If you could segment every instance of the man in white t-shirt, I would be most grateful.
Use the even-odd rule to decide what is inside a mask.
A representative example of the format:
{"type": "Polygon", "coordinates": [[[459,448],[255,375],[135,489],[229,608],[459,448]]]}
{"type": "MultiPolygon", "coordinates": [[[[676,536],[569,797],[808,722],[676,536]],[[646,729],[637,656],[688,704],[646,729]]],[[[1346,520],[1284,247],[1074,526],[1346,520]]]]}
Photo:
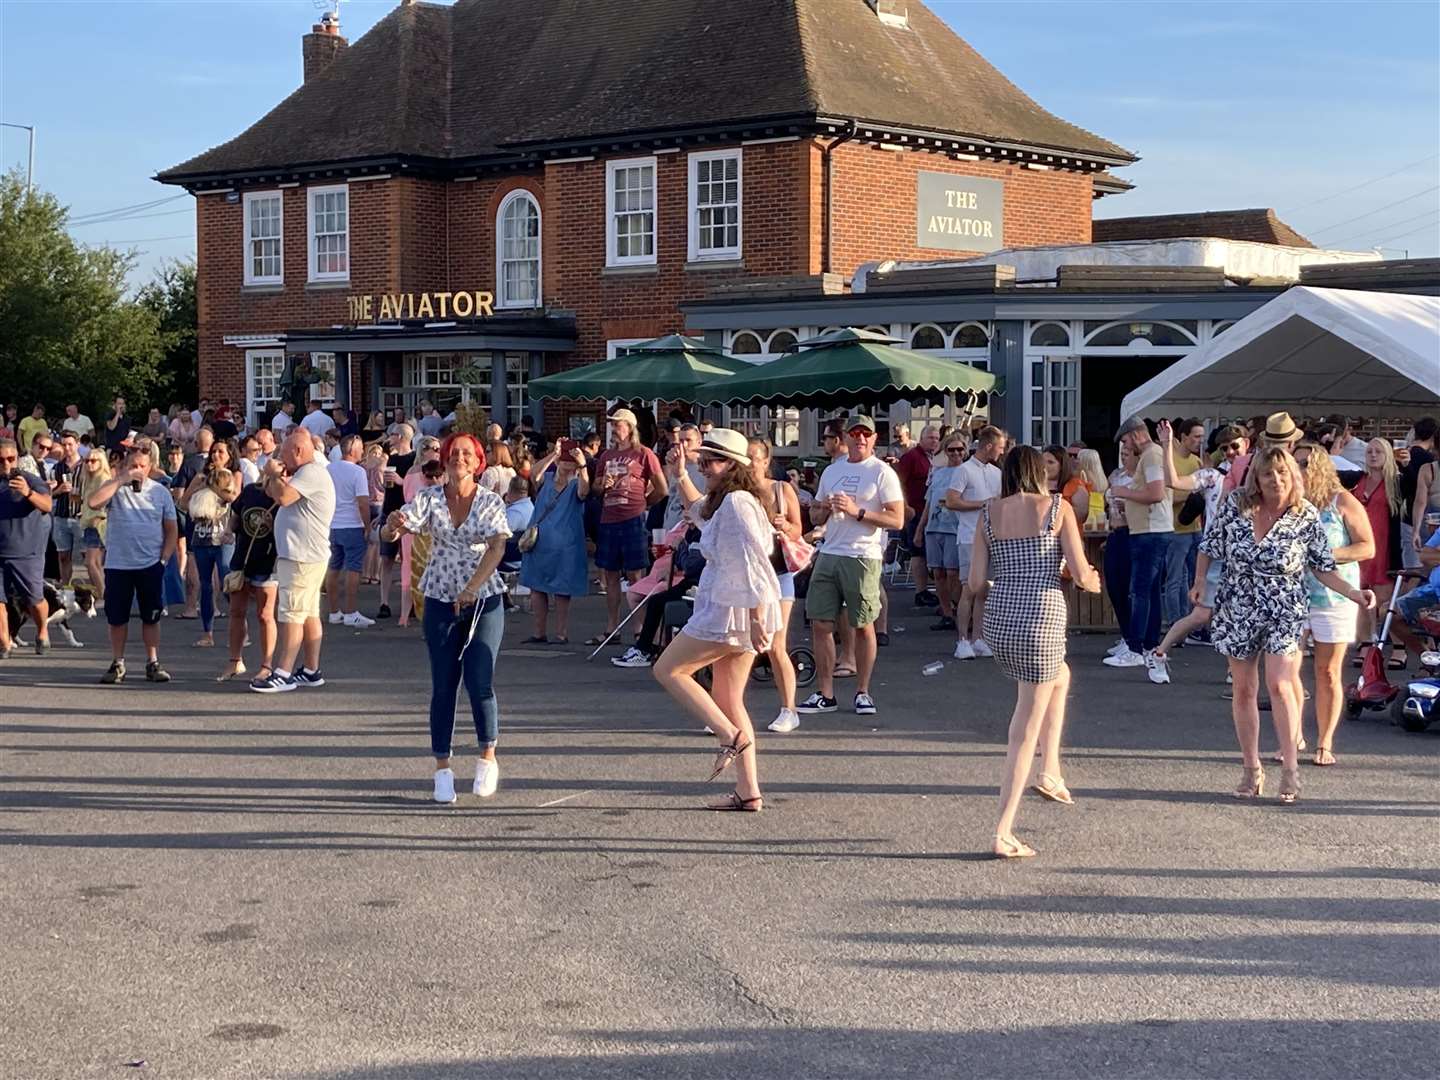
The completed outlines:
{"type": "Polygon", "coordinates": [[[977,433],[971,456],[953,471],[945,507],[955,512],[958,562],[957,574],[962,587],[956,610],[957,642],[954,654],[956,659],[963,660],[994,655],[983,638],[984,598],[971,592],[968,582],[975,538],[984,504],[1001,494],[1001,472],[995,463],[1004,451],[1005,433],[996,427],[986,426],[977,433]]]}
{"type": "Polygon", "coordinates": [[[359,583],[366,552],[366,532],[369,515],[369,477],[360,464],[364,451],[363,439],[357,434],[344,437],[338,446],[339,458],[326,466],[335,490],[335,508],[330,524],[330,554],[326,584],[326,592],[330,609],[329,622],[359,628],[373,626],[375,622],[358,612],[357,601],[359,583]]]}
{"type": "Polygon", "coordinates": [[[69,431],[74,433],[77,437],[87,434],[94,435],[95,427],[91,419],[80,412],[78,406],[74,404],[65,405],[66,417],[61,426],[61,432],[69,431]]]}
{"type": "Polygon", "coordinates": [[[278,454],[267,463],[263,488],[277,504],[274,526],[277,553],[276,574],[279,587],[276,608],[278,641],[272,673],[249,684],[254,691],[272,693],[325,685],[319,666],[324,627],[320,618],[319,595],[330,559],[330,525],[335,509],[335,488],[325,465],[316,460],[314,440],[309,432],[295,429],[287,437],[278,454]],[[300,653],[303,640],[305,665],[290,673],[300,653]]]}
{"type": "Polygon", "coordinates": [[[283,439],[288,429],[296,423],[293,417],[294,407],[293,402],[287,400],[281,402],[269,425],[277,439],[283,439]]]}
{"type": "Polygon", "coordinates": [[[890,466],[875,456],[876,430],[873,419],[856,415],[847,421],[848,456],[834,461],[823,473],[810,511],[813,523],[827,527],[812,569],[805,610],[811,619],[819,689],[797,707],[800,713],[826,713],[838,710],[834,694],[835,628],[843,609],[854,631],[858,678],[853,710],[859,715],[873,715],[877,709],[869,691],[877,650],[874,622],[881,612],[881,575],[887,531],[900,528],[904,521],[904,497],[899,478],[890,466]]]}
{"type": "Polygon", "coordinates": [[[334,420],[323,408],[318,400],[312,399],[307,402],[307,411],[299,424],[312,434],[323,437],[335,427],[334,420]]]}
{"type": "Polygon", "coordinates": [[[1123,501],[1130,546],[1130,621],[1124,632],[1127,648],[1104,658],[1102,662],[1111,667],[1145,667],[1151,681],[1160,684],[1169,683],[1168,669],[1153,656],[1160,642],[1162,616],[1161,595],[1165,559],[1174,527],[1173,493],[1165,484],[1164,452],[1151,438],[1144,419],[1132,415],[1120,427],[1116,440],[1131,449],[1137,462],[1131,485],[1112,485],[1110,496],[1123,501]]]}

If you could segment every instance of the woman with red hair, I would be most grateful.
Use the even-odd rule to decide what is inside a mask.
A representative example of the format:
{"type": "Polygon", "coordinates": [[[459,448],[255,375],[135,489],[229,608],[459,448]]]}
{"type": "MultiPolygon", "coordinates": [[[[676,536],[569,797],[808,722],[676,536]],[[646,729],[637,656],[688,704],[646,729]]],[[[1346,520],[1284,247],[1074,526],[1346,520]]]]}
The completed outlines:
{"type": "Polygon", "coordinates": [[[388,543],[403,535],[425,535],[431,539],[431,553],[420,583],[425,600],[422,618],[432,677],[430,716],[432,751],[436,759],[434,800],[451,804],[456,798],[451,756],[459,684],[464,679],[481,752],[472,791],[483,798],[495,794],[500,774],[494,753],[498,739],[498,706],[493,689],[494,669],[504,631],[503,583],[497,571],[510,535],[503,500],[477,484],[486,464],[484,449],[473,435],[455,433],[440,445],[446,475],[443,484],[420,489],[409,502],[389,516],[382,534],[388,543]]]}

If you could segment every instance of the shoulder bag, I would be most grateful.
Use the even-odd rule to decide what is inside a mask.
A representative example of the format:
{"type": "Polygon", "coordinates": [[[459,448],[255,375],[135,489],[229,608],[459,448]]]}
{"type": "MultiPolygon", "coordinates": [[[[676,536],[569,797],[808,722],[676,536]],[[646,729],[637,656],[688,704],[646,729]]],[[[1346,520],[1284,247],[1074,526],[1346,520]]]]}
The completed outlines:
{"type": "MultiPolygon", "coordinates": [[[[775,529],[776,544],[772,559],[772,564],[778,574],[789,573],[798,573],[808,568],[814,558],[815,548],[801,537],[793,538],[783,531],[775,529]]],[[[786,482],[777,480],[774,489],[777,495],[777,508],[781,516],[785,514],[783,491],[786,482]]]]}
{"type": "MultiPolygon", "coordinates": [[[[535,521],[524,530],[517,542],[517,548],[523,554],[528,553],[538,544],[539,534],[539,527],[550,513],[568,493],[570,489],[568,483],[565,488],[557,494],[541,514],[539,520],[535,521]]],[[[553,483],[551,487],[553,491],[553,483]]]]}

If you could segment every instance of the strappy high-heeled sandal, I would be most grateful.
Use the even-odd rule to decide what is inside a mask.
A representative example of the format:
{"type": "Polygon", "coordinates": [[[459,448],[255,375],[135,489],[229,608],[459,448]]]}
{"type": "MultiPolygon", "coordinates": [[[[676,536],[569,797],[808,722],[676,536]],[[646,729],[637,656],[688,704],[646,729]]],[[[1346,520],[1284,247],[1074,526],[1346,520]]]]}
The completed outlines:
{"type": "Polygon", "coordinates": [[[1264,774],[1262,766],[1251,768],[1247,767],[1243,769],[1242,781],[1232,794],[1236,799],[1254,799],[1262,796],[1264,787],[1264,774]]]}
{"type": "Polygon", "coordinates": [[[712,770],[707,780],[713,781],[718,776],[752,745],[749,740],[742,745],[738,745],[742,734],[738,733],[730,743],[725,744],[717,751],[712,770]]]}
{"type": "Polygon", "coordinates": [[[1299,781],[1299,773],[1298,769],[1283,769],[1278,801],[1282,804],[1289,805],[1295,803],[1298,798],[1300,786],[1299,781]]]}
{"type": "Polygon", "coordinates": [[[763,810],[763,797],[759,796],[748,799],[740,797],[736,791],[732,791],[724,798],[718,802],[707,804],[707,809],[723,812],[759,812],[763,810]]]}
{"type": "Polygon", "coordinates": [[[992,855],[997,859],[1021,859],[1035,857],[1038,853],[1026,844],[1013,837],[1008,838],[997,835],[992,848],[992,855]]]}
{"type": "Polygon", "coordinates": [[[1045,773],[1041,773],[1036,784],[1031,785],[1032,789],[1046,799],[1065,805],[1074,805],[1074,800],[1063,779],[1045,773]]]}

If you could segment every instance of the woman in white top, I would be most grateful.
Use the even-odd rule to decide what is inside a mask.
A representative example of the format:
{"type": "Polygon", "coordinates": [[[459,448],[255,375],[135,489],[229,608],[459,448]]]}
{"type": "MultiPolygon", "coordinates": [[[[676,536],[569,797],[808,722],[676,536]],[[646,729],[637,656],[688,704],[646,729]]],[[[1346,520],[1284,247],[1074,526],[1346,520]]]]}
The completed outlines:
{"type": "Polygon", "coordinates": [[[664,689],[713,731],[721,743],[710,779],[738,760],[736,789],[721,802],[709,805],[713,810],[758,812],[764,807],[758,780],[753,725],[744,705],[744,691],[756,653],[768,650],[773,638],[783,628],[779,582],[769,559],[774,546],[774,526],[760,499],[761,489],[749,459],[747,439],[738,432],[716,428],[706,435],[698,453],[708,492],[702,496],[683,469],[680,473],[681,490],[690,515],[701,531],[700,549],[707,561],[696,591],[693,615],[651,670],[664,689]],[[707,695],[694,676],[707,665],[712,668],[712,695],[707,695]]]}

